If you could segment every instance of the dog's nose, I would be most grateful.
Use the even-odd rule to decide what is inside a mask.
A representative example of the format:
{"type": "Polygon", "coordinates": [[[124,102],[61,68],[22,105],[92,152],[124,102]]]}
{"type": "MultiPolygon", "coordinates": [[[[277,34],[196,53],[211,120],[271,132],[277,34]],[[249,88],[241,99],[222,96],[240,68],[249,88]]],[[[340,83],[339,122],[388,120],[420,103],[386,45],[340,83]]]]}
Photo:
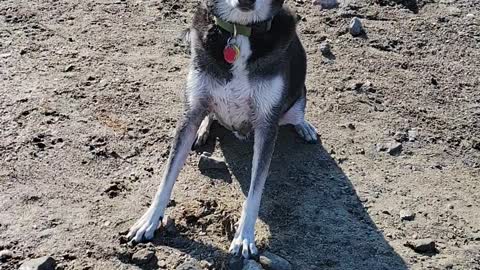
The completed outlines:
{"type": "Polygon", "coordinates": [[[256,0],[238,0],[238,7],[243,10],[250,10],[254,9],[255,1],[256,0]]]}

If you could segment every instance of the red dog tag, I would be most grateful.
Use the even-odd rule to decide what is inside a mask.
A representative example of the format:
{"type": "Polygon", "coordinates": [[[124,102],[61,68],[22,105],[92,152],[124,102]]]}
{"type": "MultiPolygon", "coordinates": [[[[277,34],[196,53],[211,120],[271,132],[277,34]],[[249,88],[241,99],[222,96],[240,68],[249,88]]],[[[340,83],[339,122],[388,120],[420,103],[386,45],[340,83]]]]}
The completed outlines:
{"type": "Polygon", "coordinates": [[[231,64],[235,62],[235,61],[238,57],[240,53],[240,51],[238,47],[236,45],[232,44],[228,44],[224,49],[223,52],[224,58],[227,63],[231,64]]]}

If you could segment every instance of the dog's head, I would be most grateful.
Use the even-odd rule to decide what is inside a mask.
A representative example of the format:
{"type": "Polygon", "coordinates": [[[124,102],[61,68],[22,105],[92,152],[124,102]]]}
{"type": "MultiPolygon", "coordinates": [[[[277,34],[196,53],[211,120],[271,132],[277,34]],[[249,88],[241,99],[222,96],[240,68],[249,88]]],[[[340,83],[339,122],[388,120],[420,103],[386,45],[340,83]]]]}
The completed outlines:
{"type": "Polygon", "coordinates": [[[224,20],[235,23],[246,25],[271,19],[282,7],[284,0],[211,0],[212,3],[215,10],[215,14],[224,20]]]}

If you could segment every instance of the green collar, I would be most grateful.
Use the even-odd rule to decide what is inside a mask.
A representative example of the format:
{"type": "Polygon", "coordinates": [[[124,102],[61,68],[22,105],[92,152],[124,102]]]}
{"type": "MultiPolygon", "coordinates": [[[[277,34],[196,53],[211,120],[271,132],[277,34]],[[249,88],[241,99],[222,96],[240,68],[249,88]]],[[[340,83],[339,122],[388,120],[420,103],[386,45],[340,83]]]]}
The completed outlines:
{"type": "Polygon", "coordinates": [[[237,35],[241,35],[249,37],[252,33],[252,29],[253,29],[257,30],[254,32],[268,32],[270,29],[272,20],[265,21],[251,26],[244,25],[233,23],[228,22],[223,20],[216,16],[214,17],[215,21],[215,24],[222,28],[223,29],[231,33],[235,36],[237,35]]]}

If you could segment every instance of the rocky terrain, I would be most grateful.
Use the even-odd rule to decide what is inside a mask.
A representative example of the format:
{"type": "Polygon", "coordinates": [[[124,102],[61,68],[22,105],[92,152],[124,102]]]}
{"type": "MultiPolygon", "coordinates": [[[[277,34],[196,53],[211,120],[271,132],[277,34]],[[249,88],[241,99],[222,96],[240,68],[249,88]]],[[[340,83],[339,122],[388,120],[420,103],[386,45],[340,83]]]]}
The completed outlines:
{"type": "MultiPolygon", "coordinates": [[[[219,125],[213,125],[212,136],[205,147],[192,152],[177,182],[162,229],[151,243],[132,245],[125,240],[125,233],[147,207],[156,189],[181,108],[181,101],[189,60],[188,48],[177,38],[190,22],[196,1],[144,0],[40,1],[4,0],[0,2],[0,269],[83,269],[239,269],[244,263],[231,258],[227,252],[249,183],[253,143],[240,141],[219,125]],[[208,152],[219,161],[198,166],[202,152],[208,152]]],[[[307,117],[318,129],[322,144],[304,145],[290,127],[281,128],[257,226],[257,243],[264,256],[246,263],[245,269],[366,269],[480,269],[480,2],[475,0],[348,0],[331,9],[327,0],[286,2],[299,14],[298,32],[306,48],[309,62],[307,81],[308,94],[307,117]],[[268,266],[271,258],[282,261],[283,266],[268,266]]]]}

